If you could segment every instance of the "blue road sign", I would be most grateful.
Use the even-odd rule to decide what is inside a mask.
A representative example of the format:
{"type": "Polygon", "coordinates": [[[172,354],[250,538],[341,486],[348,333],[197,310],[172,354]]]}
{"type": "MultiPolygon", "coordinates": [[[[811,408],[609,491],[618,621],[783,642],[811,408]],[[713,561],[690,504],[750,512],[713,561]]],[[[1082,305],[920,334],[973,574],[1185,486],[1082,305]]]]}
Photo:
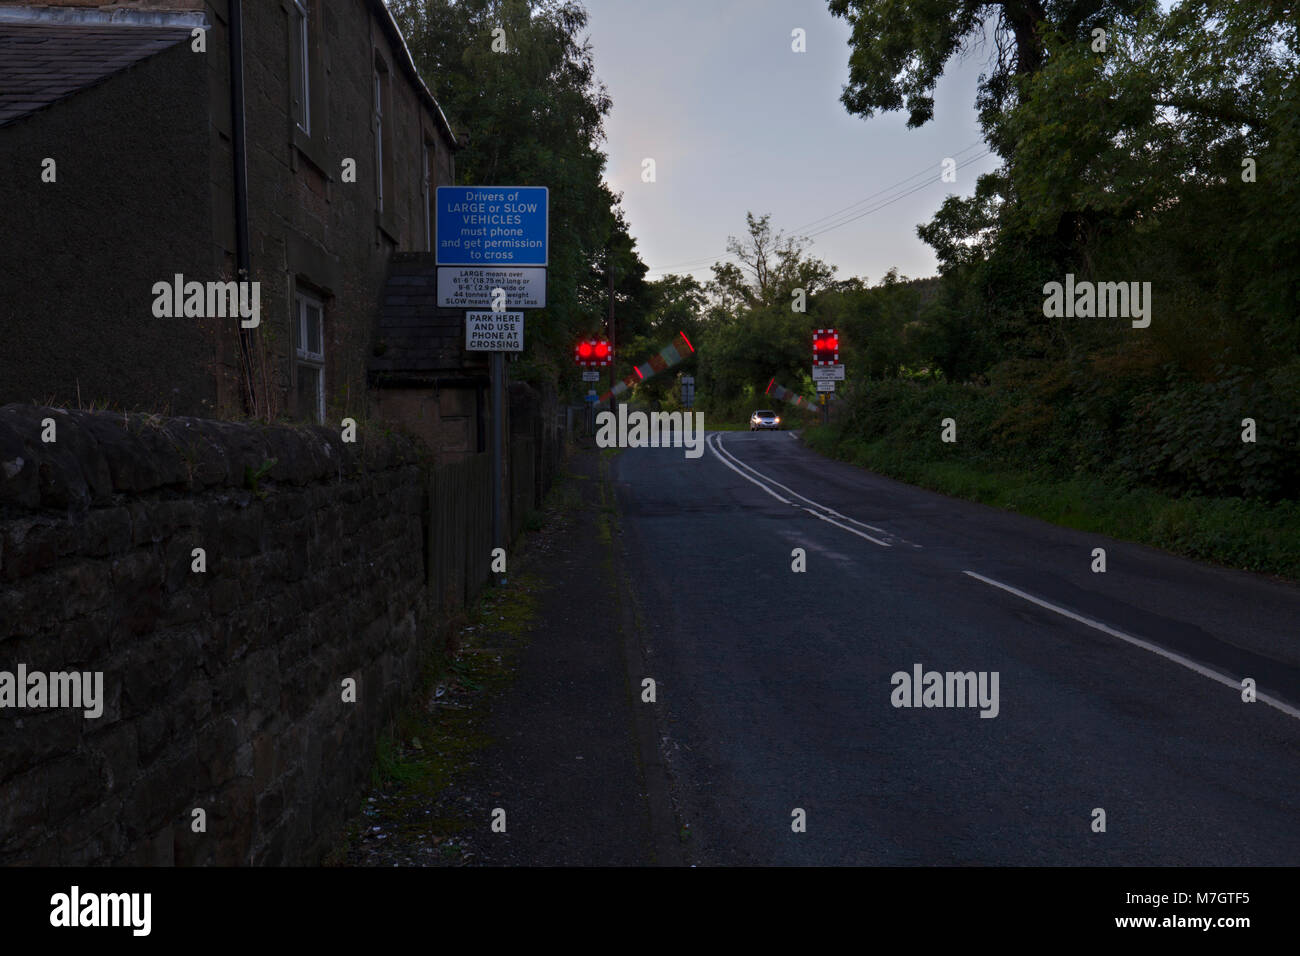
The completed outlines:
{"type": "Polygon", "coordinates": [[[548,187],[492,186],[445,186],[436,188],[436,264],[441,265],[464,265],[482,267],[546,266],[548,262],[548,187]]]}

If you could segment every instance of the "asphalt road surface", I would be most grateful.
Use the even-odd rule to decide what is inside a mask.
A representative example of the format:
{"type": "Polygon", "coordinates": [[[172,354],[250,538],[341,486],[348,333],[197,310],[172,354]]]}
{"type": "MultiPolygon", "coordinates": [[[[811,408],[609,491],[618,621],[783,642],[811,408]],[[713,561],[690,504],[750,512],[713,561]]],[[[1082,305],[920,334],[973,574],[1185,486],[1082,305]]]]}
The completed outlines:
{"type": "MultiPolygon", "coordinates": [[[[1216,568],[907,486],[813,454],[788,432],[710,433],[705,456],[689,460],[681,448],[629,448],[612,459],[626,571],[639,606],[646,675],[656,680],[655,724],[692,862],[703,864],[1064,865],[1294,865],[1300,862],[1300,589],[1259,576],[1216,568]],[[912,675],[920,671],[984,674],[987,703],[997,674],[996,706],[933,706],[893,675],[912,675]],[[1094,548],[1106,549],[1106,573],[1093,573],[1094,548]],[[1244,678],[1255,681],[1258,700],[1243,702],[1244,678]],[[794,548],[806,554],[806,572],[792,571],[794,548]]],[[[956,705],[966,682],[944,678],[927,699],[956,705]]]]}

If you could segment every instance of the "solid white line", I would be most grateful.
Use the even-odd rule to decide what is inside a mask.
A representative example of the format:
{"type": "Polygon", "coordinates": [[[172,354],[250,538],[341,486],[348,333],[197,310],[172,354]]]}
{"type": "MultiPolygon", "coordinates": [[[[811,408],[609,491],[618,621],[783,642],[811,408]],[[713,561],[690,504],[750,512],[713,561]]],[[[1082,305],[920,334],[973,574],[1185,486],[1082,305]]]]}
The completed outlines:
{"type": "Polygon", "coordinates": [[[723,457],[720,451],[711,444],[711,440],[717,437],[716,434],[706,437],[706,446],[713,450],[719,461],[742,477],[761,488],[765,492],[783,503],[792,505],[793,502],[776,494],[766,487],[766,486],[745,474],[735,467],[723,457]]]}
{"type": "Polygon", "coordinates": [[[721,436],[718,435],[719,449],[738,465],[746,469],[753,474],[775,486],[781,488],[790,494],[831,514],[846,521],[850,521],[859,526],[884,535],[892,534],[884,529],[879,528],[840,513],[832,508],[800,494],[792,489],[740,460],[736,455],[722,448],[721,436]]]}
{"type": "Polygon", "coordinates": [[[839,523],[824,515],[811,509],[797,506],[809,514],[851,533],[886,548],[891,547],[889,543],[873,537],[855,529],[839,523]]]}
{"type": "MultiPolygon", "coordinates": [[[[967,569],[963,573],[1047,609],[1167,659],[1239,692],[1241,688],[1240,682],[1189,659],[1144,640],[1119,631],[1104,624],[1045,601],[1013,587],[983,576],[967,569]]],[[[1259,692],[1255,698],[1294,718],[1300,719],[1300,710],[1270,696],[1259,692]]]]}
{"type": "Polygon", "coordinates": [[[728,456],[721,448],[721,439],[716,433],[707,437],[705,442],[717,456],[719,461],[739,475],[759,487],[767,493],[783,503],[791,505],[835,526],[883,547],[890,547],[890,544],[835,521],[813,510],[797,505],[792,501],[784,498],[772,491],[765,485],[751,477],[733,465],[727,460],[728,456]],[[710,442],[711,438],[716,440],[716,445],[710,442]]]}

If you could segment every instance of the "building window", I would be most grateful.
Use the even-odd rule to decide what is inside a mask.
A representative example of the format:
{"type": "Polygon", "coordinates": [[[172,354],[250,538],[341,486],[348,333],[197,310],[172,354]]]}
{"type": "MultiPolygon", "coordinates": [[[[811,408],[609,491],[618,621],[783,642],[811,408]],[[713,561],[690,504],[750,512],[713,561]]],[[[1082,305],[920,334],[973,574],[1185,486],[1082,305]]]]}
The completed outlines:
{"type": "Polygon", "coordinates": [[[377,208],[382,212],[384,208],[384,187],[383,166],[384,156],[383,141],[384,137],[382,81],[381,74],[376,67],[373,75],[374,81],[374,117],[376,156],[377,208]]]}
{"type": "Polygon", "coordinates": [[[394,207],[394,197],[392,187],[394,179],[392,167],[393,153],[391,96],[388,69],[382,58],[376,53],[374,71],[374,118],[377,196],[377,208],[381,213],[394,207]]]}
{"type": "Polygon", "coordinates": [[[433,215],[432,211],[433,197],[433,173],[432,169],[433,151],[430,144],[426,141],[422,148],[422,197],[424,217],[424,232],[426,251],[433,251],[433,215]]]}
{"type": "Polygon", "coordinates": [[[323,423],[325,417],[323,308],[320,301],[299,292],[295,297],[296,309],[296,354],[297,412],[299,417],[310,418],[319,423],[323,423]]]}
{"type": "Polygon", "coordinates": [[[292,55],[292,78],[293,113],[296,124],[306,134],[310,134],[310,80],[309,57],[309,23],[307,6],[303,0],[293,0],[293,10],[290,17],[290,24],[292,55]]]}

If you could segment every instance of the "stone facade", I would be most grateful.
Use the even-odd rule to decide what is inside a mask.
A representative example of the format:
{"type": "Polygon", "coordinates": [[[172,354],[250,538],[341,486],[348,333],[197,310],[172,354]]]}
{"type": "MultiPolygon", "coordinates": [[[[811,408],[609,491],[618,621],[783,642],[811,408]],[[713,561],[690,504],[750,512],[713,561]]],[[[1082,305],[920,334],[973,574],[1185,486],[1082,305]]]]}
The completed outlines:
{"type": "MultiPolygon", "coordinates": [[[[127,10],[198,9],[206,18],[205,52],[196,52],[189,38],[0,128],[0,163],[18,173],[0,179],[0,202],[8,223],[0,238],[0,321],[9,339],[0,360],[0,403],[33,401],[84,407],[94,401],[129,410],[218,417],[244,414],[238,321],[230,318],[156,318],[152,285],[179,275],[202,282],[237,278],[229,0],[118,5],[127,10]],[[57,160],[57,181],[41,182],[45,158],[57,160]]],[[[253,385],[265,417],[316,418],[301,396],[315,376],[298,360],[301,296],[320,306],[325,421],[368,416],[367,364],[376,346],[378,311],[391,255],[429,249],[431,191],[453,181],[455,142],[444,116],[419,79],[382,0],[246,0],[242,5],[251,279],[260,283],[261,325],[249,334],[253,385]],[[306,11],[306,117],[296,107],[301,8],[306,11]]]]}

